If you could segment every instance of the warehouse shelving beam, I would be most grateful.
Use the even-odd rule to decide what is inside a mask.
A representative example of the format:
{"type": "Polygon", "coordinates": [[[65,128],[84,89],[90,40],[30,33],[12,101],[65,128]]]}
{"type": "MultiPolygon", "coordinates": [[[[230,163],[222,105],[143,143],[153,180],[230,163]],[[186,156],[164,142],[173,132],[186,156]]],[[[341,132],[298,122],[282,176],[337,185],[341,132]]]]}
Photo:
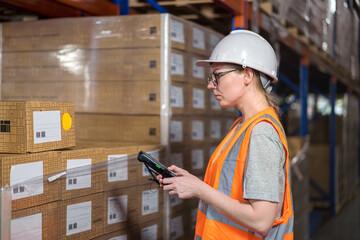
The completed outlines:
{"type": "Polygon", "coordinates": [[[301,60],[300,67],[300,88],[301,108],[300,131],[300,136],[304,138],[308,135],[308,121],[307,108],[308,88],[308,79],[309,65],[309,61],[307,56],[303,56],[301,60]]]}
{"type": "Polygon", "coordinates": [[[331,104],[330,125],[330,206],[331,214],[334,215],[336,214],[336,195],[335,197],[336,187],[335,182],[337,174],[336,173],[335,153],[336,139],[336,129],[335,131],[336,124],[335,111],[336,89],[336,79],[333,75],[330,80],[330,100],[331,104]]]}
{"type": "Polygon", "coordinates": [[[129,0],[114,0],[114,3],[119,6],[119,14],[122,15],[129,15],[129,0]]]}
{"type": "Polygon", "coordinates": [[[300,90],[299,89],[290,79],[280,72],[278,72],[278,76],[280,80],[286,84],[298,94],[300,94],[300,90]]]}
{"type": "Polygon", "coordinates": [[[168,11],[163,7],[158,4],[156,0],[146,0],[147,4],[148,3],[156,10],[160,13],[168,13],[168,11]]]}

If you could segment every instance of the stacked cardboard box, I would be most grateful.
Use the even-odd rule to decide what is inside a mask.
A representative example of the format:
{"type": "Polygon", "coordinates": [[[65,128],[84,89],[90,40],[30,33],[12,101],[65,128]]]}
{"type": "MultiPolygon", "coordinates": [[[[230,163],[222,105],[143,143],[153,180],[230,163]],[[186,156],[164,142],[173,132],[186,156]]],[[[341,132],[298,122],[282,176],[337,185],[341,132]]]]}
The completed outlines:
{"type": "MultiPolygon", "coordinates": [[[[210,74],[209,70],[195,66],[196,60],[208,58],[212,50],[222,36],[214,31],[188,21],[166,14],[149,15],[105,17],[89,17],[77,19],[59,19],[22,23],[7,23],[2,26],[3,44],[3,67],[2,98],[8,100],[37,99],[61,101],[65,99],[75,102],[76,122],[76,134],[78,142],[85,142],[89,145],[94,142],[107,142],[111,141],[144,144],[161,144],[166,146],[165,164],[175,163],[185,168],[197,176],[203,176],[206,168],[207,162],[216,145],[226,133],[228,128],[237,116],[237,112],[233,109],[222,110],[213,94],[206,89],[206,77],[210,74]]],[[[86,196],[90,193],[108,191],[113,188],[110,183],[105,186],[95,186],[96,179],[88,190],[74,190],[68,198],[86,196]]],[[[62,160],[62,169],[66,170],[66,161],[62,160]]],[[[189,209],[185,203],[179,210],[189,209]]],[[[130,187],[132,182],[128,181],[124,186],[130,187]]],[[[137,175],[147,174],[145,169],[137,175]]],[[[82,156],[82,163],[89,157],[82,156]]],[[[99,174],[98,179],[107,177],[99,174]]],[[[192,203],[191,207],[195,207],[196,203],[192,203]]],[[[66,193],[64,180],[63,189],[66,193]]]]}

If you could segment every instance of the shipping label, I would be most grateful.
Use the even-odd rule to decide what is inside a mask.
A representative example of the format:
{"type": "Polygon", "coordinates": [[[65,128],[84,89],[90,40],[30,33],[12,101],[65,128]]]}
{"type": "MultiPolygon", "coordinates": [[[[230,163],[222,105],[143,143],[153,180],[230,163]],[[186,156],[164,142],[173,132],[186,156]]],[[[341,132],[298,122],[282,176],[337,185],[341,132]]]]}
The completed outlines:
{"type": "Polygon", "coordinates": [[[42,213],[32,215],[20,218],[14,219],[11,220],[11,238],[12,240],[21,239],[42,240],[42,213]]]}
{"type": "Polygon", "coordinates": [[[182,142],[183,140],[183,125],[181,121],[171,121],[170,124],[170,142],[182,142]]]}
{"type": "Polygon", "coordinates": [[[108,217],[107,222],[108,224],[112,224],[126,221],[127,219],[128,200],[128,196],[126,195],[122,195],[124,196],[110,197],[108,199],[108,217]]]}
{"type": "Polygon", "coordinates": [[[180,108],[184,108],[184,103],[183,88],[181,87],[175,86],[171,86],[171,96],[170,94],[171,107],[180,108]]]}
{"type": "Polygon", "coordinates": [[[33,114],[33,126],[34,140],[34,144],[61,141],[61,130],[60,111],[34,111],[33,114]]]}
{"type": "Polygon", "coordinates": [[[181,199],[176,195],[170,195],[170,206],[173,207],[178,205],[184,202],[183,201],[182,199],[181,199]]]}
{"type": "Polygon", "coordinates": [[[192,140],[204,140],[204,122],[199,120],[193,120],[192,123],[192,140]]]}
{"type": "Polygon", "coordinates": [[[205,82],[205,71],[203,67],[200,67],[196,65],[196,61],[200,60],[197,58],[192,58],[192,70],[193,70],[192,74],[194,78],[197,78],[204,79],[205,82]]]}
{"type": "Polygon", "coordinates": [[[174,53],[171,53],[171,74],[174,75],[184,75],[184,60],[183,55],[174,53]]]}
{"type": "Polygon", "coordinates": [[[177,239],[183,236],[184,235],[183,224],[183,220],[181,215],[170,220],[170,239],[173,240],[177,239]]]}
{"type": "Polygon", "coordinates": [[[23,164],[19,164],[11,166],[10,175],[10,185],[12,188],[12,200],[14,200],[42,194],[44,193],[43,178],[43,160],[38,162],[28,163],[23,164]]]}
{"type": "Polygon", "coordinates": [[[192,165],[192,169],[203,169],[204,167],[204,154],[202,149],[192,149],[191,154],[192,165]]]}
{"type": "Polygon", "coordinates": [[[221,122],[218,120],[211,120],[210,123],[210,137],[214,139],[220,139],[221,137],[221,122]]]}
{"type": "Polygon", "coordinates": [[[220,41],[220,37],[214,34],[211,34],[210,37],[210,50],[212,51],[218,43],[220,41]]]}
{"type": "Polygon", "coordinates": [[[216,98],[213,92],[211,92],[210,95],[210,99],[211,109],[214,110],[221,110],[221,107],[218,100],[216,98]]]}
{"type": "Polygon", "coordinates": [[[148,227],[142,229],[141,232],[141,240],[157,240],[157,234],[158,228],[157,224],[153,224],[155,225],[152,225],[148,227]]]}
{"type": "Polygon", "coordinates": [[[66,186],[66,190],[70,190],[86,188],[90,188],[91,186],[91,167],[92,159],[70,159],[68,160],[67,161],[67,173],[66,186]]]}
{"type": "Polygon", "coordinates": [[[86,202],[80,203],[67,206],[66,221],[66,236],[67,236],[85,231],[90,230],[91,230],[92,212],[92,204],[91,200],[86,202]]]}
{"type": "Polygon", "coordinates": [[[198,109],[205,109],[205,91],[202,89],[194,88],[192,89],[193,99],[193,108],[198,109]]]}
{"type": "Polygon", "coordinates": [[[128,180],[128,155],[126,154],[121,154],[117,155],[108,155],[108,182],[111,182],[124,181],[128,180]]]}
{"type": "Polygon", "coordinates": [[[184,43],[185,43],[184,31],[184,27],[183,23],[180,22],[175,20],[171,19],[170,24],[170,28],[171,40],[175,42],[184,43]]]}
{"type": "Polygon", "coordinates": [[[119,236],[108,239],[109,240],[127,240],[127,234],[126,234],[119,236]]]}
{"type": "Polygon", "coordinates": [[[195,27],[193,27],[193,47],[196,48],[203,50],[205,50],[205,35],[204,31],[201,30],[195,27]]]}
{"type": "Polygon", "coordinates": [[[150,190],[147,190],[142,192],[142,215],[145,215],[154,213],[158,212],[159,208],[159,197],[158,192],[154,192],[150,190]]]}

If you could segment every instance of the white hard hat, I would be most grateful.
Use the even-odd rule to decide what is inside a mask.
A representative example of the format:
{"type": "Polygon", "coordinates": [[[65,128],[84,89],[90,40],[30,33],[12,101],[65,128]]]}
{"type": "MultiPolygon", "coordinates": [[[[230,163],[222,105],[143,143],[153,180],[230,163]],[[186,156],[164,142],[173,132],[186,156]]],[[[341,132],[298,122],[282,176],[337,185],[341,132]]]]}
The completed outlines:
{"type": "Polygon", "coordinates": [[[241,65],[244,67],[249,67],[263,73],[271,78],[273,83],[278,82],[277,73],[277,62],[276,55],[271,45],[262,37],[256,33],[246,30],[234,30],[227,36],[222,39],[215,47],[209,59],[207,60],[200,60],[196,62],[196,66],[206,67],[210,67],[212,63],[231,63],[241,65]]]}

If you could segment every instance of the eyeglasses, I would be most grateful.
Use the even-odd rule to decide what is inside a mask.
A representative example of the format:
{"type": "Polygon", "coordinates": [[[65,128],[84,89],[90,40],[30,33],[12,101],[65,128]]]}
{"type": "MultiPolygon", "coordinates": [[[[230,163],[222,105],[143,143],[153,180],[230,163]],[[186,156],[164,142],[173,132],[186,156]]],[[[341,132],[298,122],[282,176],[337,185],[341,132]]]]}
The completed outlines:
{"type": "Polygon", "coordinates": [[[211,81],[214,85],[216,88],[218,85],[219,79],[226,74],[234,71],[239,70],[236,68],[234,69],[229,70],[222,72],[216,73],[212,73],[207,79],[207,84],[211,83],[209,82],[211,81]]]}

